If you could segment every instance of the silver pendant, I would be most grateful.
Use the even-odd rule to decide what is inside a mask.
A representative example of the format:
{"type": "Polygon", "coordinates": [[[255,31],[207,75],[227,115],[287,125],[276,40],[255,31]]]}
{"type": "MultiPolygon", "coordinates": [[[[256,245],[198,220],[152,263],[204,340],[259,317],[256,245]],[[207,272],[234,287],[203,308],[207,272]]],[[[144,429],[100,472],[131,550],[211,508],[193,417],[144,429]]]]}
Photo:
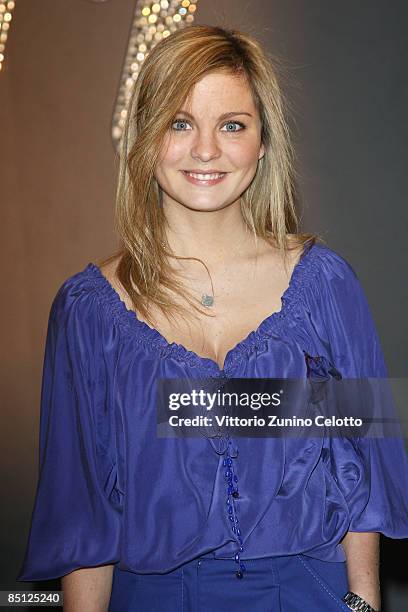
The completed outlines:
{"type": "Polygon", "coordinates": [[[210,295],[206,294],[203,294],[201,300],[201,304],[206,307],[208,308],[213,306],[214,302],[214,297],[210,295]]]}

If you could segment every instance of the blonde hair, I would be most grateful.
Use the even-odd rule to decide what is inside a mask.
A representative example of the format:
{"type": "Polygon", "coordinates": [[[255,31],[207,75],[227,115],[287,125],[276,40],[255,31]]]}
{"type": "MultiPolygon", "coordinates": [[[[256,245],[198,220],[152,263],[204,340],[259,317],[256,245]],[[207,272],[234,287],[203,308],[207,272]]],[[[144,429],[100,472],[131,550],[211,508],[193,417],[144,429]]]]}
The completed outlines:
{"type": "Polygon", "coordinates": [[[255,177],[240,199],[242,217],[255,238],[260,237],[280,249],[286,262],[286,251],[316,240],[316,234],[299,234],[296,209],[294,157],[286,117],[283,96],[278,80],[278,63],[268,57],[257,40],[244,32],[206,25],[193,25],[176,32],[159,42],[149,53],[142,64],[129,105],[121,146],[119,175],[116,199],[115,225],[122,242],[121,248],[104,262],[110,261],[120,255],[116,273],[118,279],[129,296],[135,311],[152,323],[148,307],[156,304],[168,319],[178,313],[185,317],[192,312],[171,299],[169,293],[173,292],[184,298],[193,310],[207,314],[195,298],[191,298],[171,266],[167,257],[180,258],[165,248],[167,223],[161,203],[161,191],[154,176],[154,171],[164,139],[176,115],[195,84],[210,72],[221,71],[246,77],[261,119],[261,138],[266,154],[259,160],[255,177]],[[293,247],[289,243],[288,234],[295,234],[293,247]]]}

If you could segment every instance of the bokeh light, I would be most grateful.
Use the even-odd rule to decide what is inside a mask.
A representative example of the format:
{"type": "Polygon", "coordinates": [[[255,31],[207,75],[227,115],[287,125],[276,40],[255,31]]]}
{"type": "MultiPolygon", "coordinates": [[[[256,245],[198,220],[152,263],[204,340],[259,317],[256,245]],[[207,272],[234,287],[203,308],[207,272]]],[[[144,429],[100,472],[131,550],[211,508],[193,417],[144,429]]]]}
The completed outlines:
{"type": "Polygon", "coordinates": [[[156,0],[150,2],[146,0],[138,0],[136,7],[128,43],[128,47],[123,67],[112,123],[112,136],[115,148],[118,152],[127,114],[127,108],[132,92],[135,81],[139,73],[141,65],[151,49],[161,40],[170,36],[172,32],[189,25],[193,22],[198,1],[184,0],[156,0]]]}
{"type": "Polygon", "coordinates": [[[13,15],[13,11],[15,7],[15,2],[11,0],[6,1],[4,0],[0,0],[0,72],[3,68],[5,59],[5,55],[6,43],[13,15]]]}

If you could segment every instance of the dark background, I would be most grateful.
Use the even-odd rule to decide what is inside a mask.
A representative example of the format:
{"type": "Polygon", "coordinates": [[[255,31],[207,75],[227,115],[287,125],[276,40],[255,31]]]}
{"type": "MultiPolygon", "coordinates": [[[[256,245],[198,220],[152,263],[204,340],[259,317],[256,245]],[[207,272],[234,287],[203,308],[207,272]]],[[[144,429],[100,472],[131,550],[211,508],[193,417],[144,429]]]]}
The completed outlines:
{"type": "MultiPolygon", "coordinates": [[[[2,307],[2,423],[0,443],[2,451],[1,558],[1,589],[57,589],[58,583],[16,583],[15,578],[22,561],[37,478],[39,401],[44,341],[50,303],[63,280],[117,247],[112,223],[118,161],[111,141],[110,126],[135,0],[111,0],[101,4],[80,0],[17,0],[6,48],[4,65],[0,75],[0,188],[3,222],[1,226],[3,300],[2,307]]],[[[408,94],[407,83],[407,3],[399,0],[388,3],[377,0],[344,1],[310,0],[199,0],[195,23],[215,24],[242,29],[253,34],[285,63],[288,78],[285,90],[293,104],[291,124],[301,177],[300,187],[303,203],[303,230],[322,233],[329,246],[349,260],[363,284],[379,331],[391,377],[407,377],[407,258],[406,155],[408,94]]],[[[407,540],[383,539],[382,552],[384,610],[398,612],[408,609],[408,584],[404,568],[408,550],[407,540]]]]}

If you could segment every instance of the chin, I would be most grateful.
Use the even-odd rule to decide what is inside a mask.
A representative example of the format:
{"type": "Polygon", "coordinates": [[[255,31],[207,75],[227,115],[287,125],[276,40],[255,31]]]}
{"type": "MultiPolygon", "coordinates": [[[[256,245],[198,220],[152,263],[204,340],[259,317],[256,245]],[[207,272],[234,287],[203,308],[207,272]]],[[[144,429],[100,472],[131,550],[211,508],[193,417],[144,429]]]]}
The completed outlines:
{"type": "Polygon", "coordinates": [[[191,202],[187,202],[189,203],[182,203],[185,207],[198,212],[213,211],[218,210],[225,207],[227,205],[225,204],[219,203],[221,204],[214,204],[214,202],[210,202],[206,204],[191,204],[191,202]]]}

